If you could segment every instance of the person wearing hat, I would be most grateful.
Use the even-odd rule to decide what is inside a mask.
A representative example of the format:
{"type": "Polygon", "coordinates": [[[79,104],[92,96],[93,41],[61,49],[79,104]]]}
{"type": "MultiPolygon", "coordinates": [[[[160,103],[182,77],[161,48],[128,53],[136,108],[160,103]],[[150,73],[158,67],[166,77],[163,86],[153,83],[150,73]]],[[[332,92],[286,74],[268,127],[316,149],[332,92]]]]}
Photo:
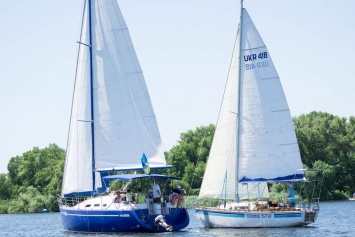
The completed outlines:
{"type": "Polygon", "coordinates": [[[178,190],[180,191],[180,195],[182,195],[182,196],[187,194],[184,188],[183,190],[180,185],[177,185],[178,190]]]}

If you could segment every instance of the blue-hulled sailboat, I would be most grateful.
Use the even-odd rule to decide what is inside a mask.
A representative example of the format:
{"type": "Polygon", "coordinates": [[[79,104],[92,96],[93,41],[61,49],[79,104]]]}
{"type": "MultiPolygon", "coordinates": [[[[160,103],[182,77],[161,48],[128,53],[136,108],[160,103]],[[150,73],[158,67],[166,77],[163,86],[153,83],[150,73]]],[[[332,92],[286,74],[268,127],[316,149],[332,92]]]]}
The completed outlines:
{"type": "Polygon", "coordinates": [[[186,209],[177,207],[168,202],[164,203],[153,203],[151,198],[147,197],[145,203],[123,202],[115,203],[116,194],[110,191],[110,180],[119,180],[130,181],[138,179],[154,179],[167,180],[180,178],[162,175],[143,174],[142,155],[146,158],[146,162],[151,170],[171,168],[166,162],[156,119],[142,72],[126,25],[116,0],[86,0],[84,6],[80,40],[74,89],[61,196],[58,198],[63,226],[67,230],[89,232],[153,232],[176,231],[183,229],[189,224],[189,217],[186,209]],[[130,174],[116,175],[123,171],[130,174]]]}

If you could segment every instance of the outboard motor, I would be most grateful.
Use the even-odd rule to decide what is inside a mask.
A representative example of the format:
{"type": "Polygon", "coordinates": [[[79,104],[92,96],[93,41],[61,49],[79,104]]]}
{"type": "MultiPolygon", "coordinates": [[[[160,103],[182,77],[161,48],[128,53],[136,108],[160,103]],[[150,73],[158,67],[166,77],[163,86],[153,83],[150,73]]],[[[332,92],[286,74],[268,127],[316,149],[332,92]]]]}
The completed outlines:
{"type": "Polygon", "coordinates": [[[166,231],[170,231],[170,233],[173,229],[172,226],[167,224],[165,220],[163,215],[158,215],[155,219],[155,224],[156,226],[160,226],[164,228],[166,231]]]}

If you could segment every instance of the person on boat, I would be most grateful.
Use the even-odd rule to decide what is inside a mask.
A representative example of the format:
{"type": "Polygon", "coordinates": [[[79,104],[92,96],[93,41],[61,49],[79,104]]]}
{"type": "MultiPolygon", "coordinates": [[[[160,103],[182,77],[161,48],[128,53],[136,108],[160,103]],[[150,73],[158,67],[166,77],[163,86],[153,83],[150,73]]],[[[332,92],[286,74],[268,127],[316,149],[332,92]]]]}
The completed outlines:
{"type": "Polygon", "coordinates": [[[136,196],[136,200],[138,204],[144,203],[146,202],[146,198],[145,196],[142,192],[140,188],[138,188],[137,191],[136,196]]]}
{"type": "Polygon", "coordinates": [[[153,186],[153,202],[156,203],[161,203],[161,195],[160,186],[160,182],[159,180],[155,180],[155,182],[153,186]]]}
{"type": "Polygon", "coordinates": [[[177,187],[180,191],[181,196],[184,197],[182,196],[187,195],[187,193],[185,189],[182,189],[180,185],[177,185],[177,187]]]}
{"type": "Polygon", "coordinates": [[[238,204],[240,201],[239,194],[237,192],[235,200],[238,204]]]}
{"type": "Polygon", "coordinates": [[[121,192],[120,191],[116,191],[115,195],[116,193],[116,195],[114,199],[115,204],[116,203],[120,203],[122,200],[121,192]]]}
{"type": "Polygon", "coordinates": [[[128,189],[125,196],[126,198],[126,202],[132,202],[133,201],[132,198],[132,194],[130,189],[128,189]]]}
{"type": "Polygon", "coordinates": [[[294,207],[295,205],[295,192],[293,188],[293,185],[291,184],[289,184],[289,188],[287,197],[289,202],[290,207],[294,207]]]}
{"type": "Polygon", "coordinates": [[[179,185],[177,185],[177,187],[172,189],[172,194],[170,196],[170,202],[172,205],[176,205],[177,203],[177,207],[181,207],[182,203],[182,195],[181,186],[179,185]]]}

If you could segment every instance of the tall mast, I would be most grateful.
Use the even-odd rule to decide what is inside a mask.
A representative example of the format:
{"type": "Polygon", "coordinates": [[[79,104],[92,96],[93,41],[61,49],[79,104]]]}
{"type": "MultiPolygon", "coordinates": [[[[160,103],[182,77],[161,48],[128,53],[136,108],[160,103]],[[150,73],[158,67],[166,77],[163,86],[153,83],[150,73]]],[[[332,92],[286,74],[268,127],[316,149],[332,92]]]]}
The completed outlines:
{"type": "Polygon", "coordinates": [[[237,111],[237,125],[236,134],[237,138],[236,151],[236,171],[235,190],[236,194],[235,197],[235,201],[237,202],[239,198],[238,181],[239,183],[239,161],[240,151],[239,153],[240,147],[240,133],[241,113],[241,107],[240,109],[241,101],[241,80],[242,68],[241,70],[242,62],[241,48],[242,46],[242,35],[243,15],[243,0],[241,0],[240,16],[239,35],[239,62],[238,83],[238,93],[237,102],[238,106],[237,111]]]}
{"type": "Polygon", "coordinates": [[[91,17],[92,5],[91,0],[88,0],[88,5],[89,35],[89,43],[90,47],[89,50],[90,72],[90,91],[91,119],[91,127],[92,157],[92,188],[93,196],[95,196],[95,149],[94,128],[94,113],[93,92],[93,76],[92,55],[92,19],[91,21],[92,15],[91,17]]]}

